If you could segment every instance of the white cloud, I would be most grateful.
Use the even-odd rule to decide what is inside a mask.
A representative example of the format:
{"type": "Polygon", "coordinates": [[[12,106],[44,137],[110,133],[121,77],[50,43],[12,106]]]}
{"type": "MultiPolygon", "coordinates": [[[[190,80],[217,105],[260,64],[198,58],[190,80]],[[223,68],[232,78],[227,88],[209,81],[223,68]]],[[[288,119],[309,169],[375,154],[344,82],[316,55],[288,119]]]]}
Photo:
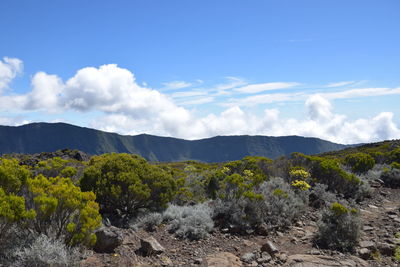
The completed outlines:
{"type": "Polygon", "coordinates": [[[226,76],[227,82],[215,85],[215,86],[210,89],[210,91],[213,91],[215,95],[218,95],[231,94],[225,91],[241,86],[242,86],[246,84],[246,81],[241,78],[237,77],[235,77],[229,76],[231,77],[227,77],[226,76]]]}
{"type": "Polygon", "coordinates": [[[171,93],[171,97],[176,98],[183,98],[197,96],[202,96],[207,95],[207,92],[203,91],[195,90],[193,91],[177,92],[176,92],[172,94],[171,93]]]}
{"type": "Polygon", "coordinates": [[[185,106],[194,105],[198,105],[203,104],[210,103],[214,101],[214,97],[200,97],[202,98],[197,98],[189,100],[186,100],[182,102],[180,102],[180,104],[185,106]]]}
{"type": "Polygon", "coordinates": [[[285,89],[293,87],[299,85],[299,83],[291,82],[272,82],[270,83],[252,84],[248,85],[238,88],[235,89],[235,91],[243,93],[248,93],[248,94],[252,93],[256,93],[273,90],[285,89]]]}
{"type": "MultiPolygon", "coordinates": [[[[294,135],[311,136],[341,143],[353,143],[377,141],[385,139],[400,138],[400,130],[394,122],[393,113],[383,112],[371,118],[360,118],[356,120],[349,120],[345,115],[336,113],[330,100],[335,99],[396,94],[400,94],[400,88],[372,88],[356,89],[312,95],[305,92],[264,94],[231,99],[224,104],[227,108],[218,114],[210,113],[200,117],[196,116],[195,110],[186,109],[185,106],[196,105],[213,102],[219,93],[242,86],[245,82],[241,79],[233,77],[228,78],[228,82],[203,91],[195,90],[172,95],[181,101],[179,105],[172,97],[137,83],[133,73],[114,64],[79,69],[74,76],[64,82],[56,75],[50,75],[43,72],[36,73],[32,79],[32,91],[18,95],[0,95],[0,106],[3,111],[15,110],[23,112],[38,111],[47,114],[51,112],[78,112],[84,114],[91,112],[98,113],[98,117],[92,121],[92,126],[96,128],[126,134],[145,133],[191,139],[202,138],[218,135],[236,135],[240,134],[261,135],[294,135]],[[278,109],[267,109],[259,116],[244,108],[263,104],[294,101],[305,102],[305,119],[280,118],[278,109]]],[[[17,124],[22,121],[2,116],[0,123],[7,124],[17,124]]],[[[22,63],[14,61],[16,73],[21,70],[22,63]]]]}
{"type": "Polygon", "coordinates": [[[363,88],[359,89],[354,89],[342,91],[326,93],[320,94],[322,95],[326,98],[331,99],[345,99],[350,98],[367,97],[378,96],[389,95],[393,95],[400,94],[400,88],[363,88]]]}
{"type": "Polygon", "coordinates": [[[355,83],[357,82],[353,81],[341,81],[343,82],[330,83],[325,86],[325,87],[332,88],[337,87],[341,87],[354,84],[355,83]]]}
{"type": "Polygon", "coordinates": [[[0,94],[3,89],[7,88],[9,84],[17,75],[21,73],[23,69],[23,65],[22,61],[16,58],[12,58],[4,57],[3,60],[0,60],[0,94]]]}
{"type": "Polygon", "coordinates": [[[267,94],[255,95],[242,98],[233,98],[226,102],[220,103],[221,106],[256,106],[262,104],[267,104],[279,102],[296,101],[303,101],[308,96],[303,93],[277,93],[273,94],[267,94]]]}
{"type": "Polygon", "coordinates": [[[19,126],[21,125],[30,123],[32,121],[23,118],[22,116],[12,116],[4,117],[0,116],[0,125],[15,126],[19,126]]]}
{"type": "Polygon", "coordinates": [[[307,112],[309,118],[314,121],[320,121],[329,120],[331,119],[333,115],[331,109],[332,111],[332,106],[328,100],[319,95],[314,95],[310,97],[309,97],[305,103],[305,105],[307,112]]]}
{"type": "Polygon", "coordinates": [[[55,112],[60,108],[59,100],[60,102],[60,95],[63,90],[64,86],[60,78],[55,75],[49,75],[43,72],[38,72],[33,76],[32,80],[32,84],[33,90],[26,96],[25,105],[25,109],[38,110],[45,110],[55,112]]]}
{"type": "Polygon", "coordinates": [[[193,86],[191,85],[193,84],[188,82],[182,81],[174,81],[170,82],[164,83],[163,84],[165,87],[162,89],[167,90],[172,90],[181,89],[189,87],[193,86]]]}

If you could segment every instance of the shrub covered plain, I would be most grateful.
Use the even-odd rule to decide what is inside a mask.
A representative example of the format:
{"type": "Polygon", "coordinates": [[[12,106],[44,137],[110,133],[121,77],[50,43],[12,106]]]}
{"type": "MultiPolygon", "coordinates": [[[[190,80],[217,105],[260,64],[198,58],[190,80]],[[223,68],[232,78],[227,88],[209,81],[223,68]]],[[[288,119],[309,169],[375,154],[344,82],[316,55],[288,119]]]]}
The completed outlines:
{"type": "MultiPolygon", "coordinates": [[[[194,161],[164,163],[148,162],[138,155],[114,153],[76,159],[70,156],[79,151],[65,150],[57,154],[47,153],[32,155],[15,154],[3,156],[0,160],[0,263],[4,266],[11,265],[28,266],[35,261],[40,266],[77,266],[84,254],[94,246],[97,241],[95,231],[104,224],[122,228],[143,229],[150,232],[163,225],[177,238],[195,240],[206,238],[217,229],[226,229],[233,234],[245,235],[258,234],[276,230],[284,231],[294,224],[305,210],[312,208],[319,211],[318,235],[314,242],[319,247],[346,252],[353,251],[359,240],[362,225],[358,203],[371,195],[370,180],[380,178],[387,187],[400,188],[400,145],[395,140],[312,156],[294,153],[289,157],[283,157],[273,160],[267,158],[251,156],[235,161],[219,163],[205,163],[194,161]]],[[[399,247],[393,257],[399,258],[399,247]]]]}

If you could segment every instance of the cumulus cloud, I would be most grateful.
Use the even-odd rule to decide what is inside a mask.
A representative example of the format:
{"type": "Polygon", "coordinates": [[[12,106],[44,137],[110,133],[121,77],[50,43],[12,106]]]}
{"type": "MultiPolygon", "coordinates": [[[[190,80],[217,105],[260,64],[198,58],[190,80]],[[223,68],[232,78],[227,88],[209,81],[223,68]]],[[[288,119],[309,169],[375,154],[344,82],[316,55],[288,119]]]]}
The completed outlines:
{"type": "Polygon", "coordinates": [[[10,83],[17,75],[21,73],[23,69],[23,65],[22,61],[16,58],[12,58],[4,57],[3,60],[0,60],[0,93],[3,89],[7,88],[10,83]]]}
{"type": "Polygon", "coordinates": [[[332,106],[330,102],[326,99],[319,95],[313,95],[306,100],[305,105],[307,112],[309,118],[314,121],[324,121],[329,120],[333,117],[332,110],[332,106]]]}
{"type": "Polygon", "coordinates": [[[38,110],[57,111],[60,106],[60,97],[63,90],[64,86],[60,78],[55,75],[49,75],[43,72],[38,72],[33,76],[31,84],[32,83],[33,90],[27,95],[23,102],[25,109],[34,110],[38,110]]]}
{"type": "MultiPolygon", "coordinates": [[[[24,94],[0,95],[0,106],[2,110],[39,111],[46,114],[57,112],[57,116],[66,112],[75,112],[83,114],[91,112],[98,114],[90,126],[100,129],[125,134],[134,134],[145,133],[191,139],[204,138],[219,135],[238,135],[242,134],[279,136],[284,135],[296,135],[317,137],[339,143],[353,143],[377,141],[385,139],[400,138],[400,131],[394,120],[393,113],[383,112],[373,117],[350,120],[344,115],[335,112],[334,107],[330,101],[334,99],[379,95],[400,94],[400,88],[377,88],[355,89],[338,92],[323,93],[312,95],[303,92],[266,94],[254,95],[241,98],[233,98],[225,103],[226,109],[219,113],[202,113],[198,116],[197,110],[191,110],[185,107],[216,101],[218,93],[226,92],[243,85],[244,81],[238,78],[230,77],[227,83],[214,86],[212,92],[208,91],[194,90],[169,96],[146,86],[137,84],[135,77],[132,72],[113,64],[97,67],[89,67],[78,70],[74,76],[64,81],[56,75],[39,72],[34,75],[31,82],[32,90],[24,94]],[[257,115],[247,108],[270,103],[291,101],[304,102],[305,119],[281,118],[278,109],[265,109],[263,113],[257,115]]],[[[13,67],[14,72],[2,72],[12,74],[1,76],[11,78],[1,79],[5,85],[22,69],[22,62],[7,60],[2,63],[13,67]]],[[[0,117],[0,124],[18,124],[17,120],[6,117],[0,117]]],[[[258,92],[257,86],[251,88],[247,91],[258,92]]],[[[267,87],[262,88],[275,88],[279,85],[267,87]]]]}

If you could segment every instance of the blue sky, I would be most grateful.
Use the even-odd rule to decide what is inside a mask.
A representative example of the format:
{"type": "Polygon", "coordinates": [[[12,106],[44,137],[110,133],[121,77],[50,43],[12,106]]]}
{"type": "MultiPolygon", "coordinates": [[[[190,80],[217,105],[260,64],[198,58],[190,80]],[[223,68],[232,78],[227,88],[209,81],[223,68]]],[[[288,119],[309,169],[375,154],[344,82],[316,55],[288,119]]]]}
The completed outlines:
{"type": "Polygon", "coordinates": [[[15,125],[39,121],[60,121],[125,134],[145,133],[194,139],[220,135],[248,134],[255,135],[295,135],[313,136],[341,143],[369,142],[400,137],[400,48],[400,2],[396,0],[307,0],[197,1],[193,0],[93,1],[40,1],[2,0],[0,4],[0,30],[2,38],[0,45],[0,124],[15,125]]]}

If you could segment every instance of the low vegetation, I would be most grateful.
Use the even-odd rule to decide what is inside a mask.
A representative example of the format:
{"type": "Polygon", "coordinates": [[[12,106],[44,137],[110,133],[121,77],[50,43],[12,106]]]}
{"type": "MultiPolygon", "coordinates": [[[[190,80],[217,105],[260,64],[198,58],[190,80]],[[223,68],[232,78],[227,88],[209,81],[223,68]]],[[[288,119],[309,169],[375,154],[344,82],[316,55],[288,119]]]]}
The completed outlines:
{"type": "Polygon", "coordinates": [[[352,251],[360,239],[361,223],[358,210],[354,208],[349,208],[337,202],[335,202],[323,212],[321,220],[318,223],[319,230],[317,242],[320,246],[331,249],[337,249],[343,251],[352,251]]]}
{"type": "MultiPolygon", "coordinates": [[[[321,219],[318,223],[319,234],[315,241],[318,246],[341,251],[352,251],[359,241],[361,223],[357,203],[370,195],[368,181],[381,179],[387,187],[400,188],[400,147],[385,142],[379,145],[356,148],[314,156],[293,153],[289,158],[270,159],[259,157],[250,157],[230,162],[209,164],[192,161],[172,163],[151,163],[136,155],[111,153],[92,157],[87,161],[58,156],[35,160],[25,155],[13,157],[7,156],[0,159],[0,262],[13,262],[21,266],[29,266],[29,262],[37,262],[39,266],[75,266],[82,252],[96,243],[95,230],[100,227],[102,221],[121,227],[131,227],[136,230],[156,231],[160,227],[164,227],[178,238],[194,240],[206,238],[218,228],[232,233],[246,235],[278,229],[284,231],[299,219],[309,209],[318,210],[321,219]]],[[[399,258],[398,248],[394,257],[399,258]]]]}

